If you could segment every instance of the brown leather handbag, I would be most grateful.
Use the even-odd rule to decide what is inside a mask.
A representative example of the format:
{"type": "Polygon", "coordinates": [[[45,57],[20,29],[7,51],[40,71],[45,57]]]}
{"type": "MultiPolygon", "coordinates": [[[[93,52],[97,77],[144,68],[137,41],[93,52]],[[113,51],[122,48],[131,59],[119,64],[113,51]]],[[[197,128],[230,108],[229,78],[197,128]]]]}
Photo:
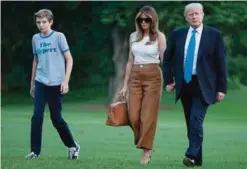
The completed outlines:
{"type": "Polygon", "coordinates": [[[112,103],[109,107],[108,112],[108,116],[106,121],[106,125],[111,126],[117,127],[120,126],[129,126],[130,122],[129,124],[128,108],[126,100],[124,97],[119,96],[119,97],[116,102],[112,103]]]}

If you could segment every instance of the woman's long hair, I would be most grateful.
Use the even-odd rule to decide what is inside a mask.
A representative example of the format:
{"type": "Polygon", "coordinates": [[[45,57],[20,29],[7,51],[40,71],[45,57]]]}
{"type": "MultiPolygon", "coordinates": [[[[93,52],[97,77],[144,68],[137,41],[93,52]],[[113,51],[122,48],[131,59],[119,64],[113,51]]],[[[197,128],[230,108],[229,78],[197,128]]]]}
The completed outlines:
{"type": "Polygon", "coordinates": [[[143,6],[139,11],[136,16],[135,19],[135,25],[137,33],[137,35],[136,42],[137,42],[143,39],[144,35],[144,31],[141,26],[139,22],[138,24],[138,18],[143,14],[150,18],[152,20],[150,24],[150,30],[149,32],[150,42],[155,42],[157,39],[159,30],[158,27],[158,16],[154,8],[150,6],[143,6]]]}

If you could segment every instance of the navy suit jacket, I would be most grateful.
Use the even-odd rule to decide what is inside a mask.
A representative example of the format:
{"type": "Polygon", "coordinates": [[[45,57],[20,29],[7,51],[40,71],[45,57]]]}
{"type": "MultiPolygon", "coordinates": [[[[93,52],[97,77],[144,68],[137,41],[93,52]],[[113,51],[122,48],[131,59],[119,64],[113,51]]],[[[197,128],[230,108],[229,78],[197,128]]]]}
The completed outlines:
{"type": "MultiPolygon", "coordinates": [[[[205,101],[209,104],[214,104],[216,101],[216,93],[218,92],[227,93],[227,76],[226,55],[225,48],[222,36],[220,31],[214,28],[207,26],[203,25],[203,28],[200,42],[198,51],[198,55],[196,67],[196,71],[200,88],[202,92],[205,101]]],[[[189,27],[185,28],[180,28],[173,31],[164,54],[163,63],[163,68],[164,83],[165,85],[173,83],[175,79],[176,91],[176,103],[179,99],[184,77],[184,51],[185,43],[189,27]]]]}

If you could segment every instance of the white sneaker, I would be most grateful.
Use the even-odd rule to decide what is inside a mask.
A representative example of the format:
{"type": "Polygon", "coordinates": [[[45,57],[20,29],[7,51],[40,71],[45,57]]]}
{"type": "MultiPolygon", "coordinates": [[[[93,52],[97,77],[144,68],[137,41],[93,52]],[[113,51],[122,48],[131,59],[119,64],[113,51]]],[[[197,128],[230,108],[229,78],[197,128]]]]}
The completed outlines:
{"type": "Polygon", "coordinates": [[[76,147],[73,147],[69,148],[68,152],[69,156],[68,154],[69,157],[67,157],[71,160],[78,159],[79,157],[80,145],[78,143],[74,143],[76,144],[76,147]]]}
{"type": "Polygon", "coordinates": [[[28,156],[27,154],[25,158],[31,159],[38,158],[40,156],[38,155],[33,152],[32,152],[28,154],[28,156]]]}

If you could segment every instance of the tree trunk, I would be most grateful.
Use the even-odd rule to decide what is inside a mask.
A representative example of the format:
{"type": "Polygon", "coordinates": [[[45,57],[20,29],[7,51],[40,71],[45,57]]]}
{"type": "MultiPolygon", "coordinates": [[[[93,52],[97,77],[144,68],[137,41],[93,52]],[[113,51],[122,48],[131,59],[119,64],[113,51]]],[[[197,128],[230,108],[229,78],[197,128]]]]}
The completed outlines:
{"type": "Polygon", "coordinates": [[[109,103],[110,103],[114,102],[117,98],[118,96],[118,92],[121,88],[122,87],[125,75],[126,65],[128,58],[128,38],[126,37],[124,32],[119,27],[115,26],[113,29],[112,34],[113,52],[113,56],[112,58],[114,65],[115,69],[115,73],[114,76],[111,77],[109,83],[109,103]]]}

